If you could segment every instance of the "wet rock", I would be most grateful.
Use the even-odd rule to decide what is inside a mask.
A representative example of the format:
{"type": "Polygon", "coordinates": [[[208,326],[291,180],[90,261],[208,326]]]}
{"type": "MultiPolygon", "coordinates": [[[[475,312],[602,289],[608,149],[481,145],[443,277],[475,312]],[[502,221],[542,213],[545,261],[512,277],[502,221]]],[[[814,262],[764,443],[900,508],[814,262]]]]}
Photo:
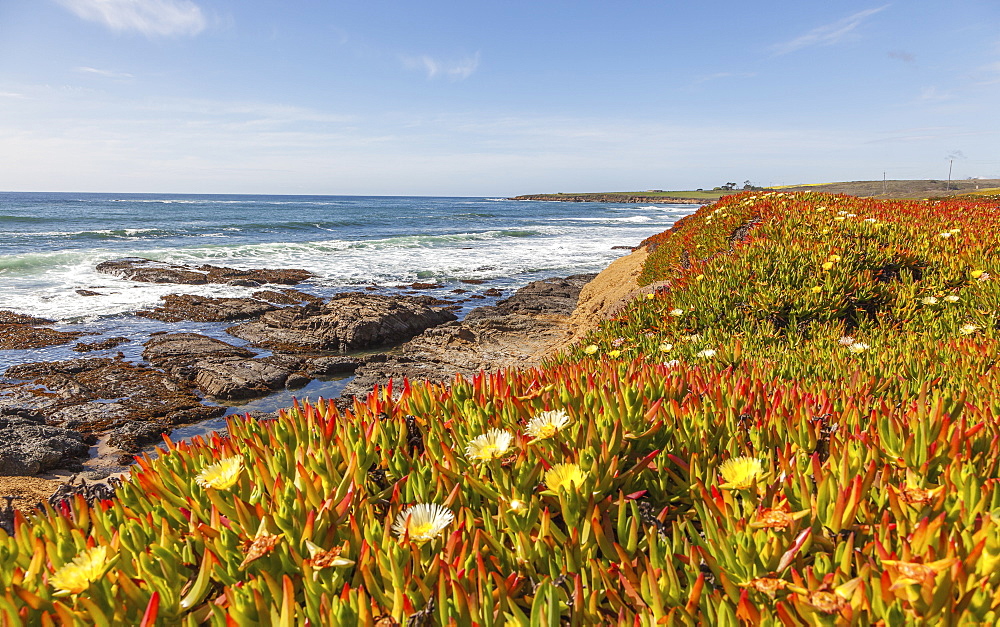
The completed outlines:
{"type": "Polygon", "coordinates": [[[81,434],[69,429],[46,425],[43,420],[34,420],[18,417],[0,417],[0,475],[17,476],[30,476],[58,466],[66,460],[87,455],[88,448],[81,434]]]}
{"type": "Polygon", "coordinates": [[[136,452],[145,446],[161,440],[162,434],[171,430],[171,425],[160,421],[149,422],[126,420],[112,429],[107,441],[108,445],[127,451],[136,452]]]}
{"type": "Polygon", "coordinates": [[[291,288],[288,288],[277,291],[273,290],[265,290],[254,292],[251,296],[256,299],[279,305],[292,305],[304,303],[322,303],[324,299],[320,297],[291,288]]]}
{"type": "MultiPolygon", "coordinates": [[[[199,361],[224,361],[232,359],[251,359],[257,354],[253,351],[232,345],[217,339],[194,333],[176,333],[172,334],[163,334],[152,337],[144,345],[143,358],[153,364],[169,371],[180,368],[191,366],[199,361]]],[[[191,378],[181,373],[181,378],[191,378]]]]}
{"type": "Polygon", "coordinates": [[[129,280],[144,282],[190,284],[194,285],[207,283],[230,284],[234,281],[252,281],[254,287],[268,283],[295,285],[313,276],[310,272],[300,269],[260,269],[244,270],[215,266],[207,264],[195,267],[174,264],[136,257],[131,257],[102,262],[96,266],[97,271],[129,280]]]}
{"type": "Polygon", "coordinates": [[[286,368],[260,360],[232,360],[219,362],[203,361],[193,365],[198,370],[194,380],[195,385],[206,394],[215,398],[229,400],[238,400],[263,396],[274,390],[281,389],[291,373],[286,368]]]}
{"type": "Polygon", "coordinates": [[[298,389],[308,384],[313,379],[301,373],[293,373],[285,380],[285,388],[291,390],[298,389]]]}
{"type": "Polygon", "coordinates": [[[306,373],[313,376],[327,376],[353,373],[361,364],[365,363],[366,358],[338,355],[333,356],[326,356],[314,357],[306,359],[303,368],[306,373]]]}
{"type": "Polygon", "coordinates": [[[21,314],[7,310],[0,310],[0,350],[20,350],[37,348],[68,343],[85,334],[81,332],[72,332],[60,331],[40,325],[54,324],[54,321],[21,314]]]}
{"type": "Polygon", "coordinates": [[[99,350],[106,350],[114,348],[120,345],[131,341],[128,337],[111,337],[97,342],[88,343],[82,342],[75,345],[71,350],[78,352],[87,352],[99,350]]]}
{"type": "Polygon", "coordinates": [[[259,320],[228,328],[228,332],[255,345],[290,353],[317,351],[330,351],[347,352],[405,341],[427,328],[455,319],[456,315],[442,309],[425,305],[415,298],[359,293],[340,293],[321,305],[312,304],[298,307],[290,307],[266,313],[259,320]]]}
{"type": "Polygon", "coordinates": [[[344,389],[342,396],[364,396],[376,385],[383,385],[390,379],[428,380],[435,382],[449,382],[456,373],[469,376],[483,370],[492,371],[509,367],[524,367],[536,363],[547,349],[564,337],[566,331],[563,325],[575,308],[581,289],[593,275],[576,275],[572,277],[536,281],[521,289],[512,297],[493,306],[475,308],[462,322],[451,322],[429,329],[387,354],[370,356],[357,370],[354,378],[344,389]]]}
{"type": "Polygon", "coordinates": [[[99,296],[103,295],[102,293],[90,290],[82,289],[77,289],[76,292],[78,295],[85,296],[99,296]]]}
{"type": "Polygon", "coordinates": [[[54,324],[55,320],[40,318],[7,310],[0,310],[0,325],[12,324],[21,325],[41,325],[54,324]]]}
{"type": "Polygon", "coordinates": [[[166,369],[174,376],[190,382],[205,394],[218,399],[231,400],[252,398],[265,395],[282,387],[290,374],[298,370],[302,362],[300,358],[285,356],[272,356],[257,360],[253,351],[197,334],[182,333],[163,335],[151,338],[145,345],[143,357],[152,363],[166,369]]]}
{"type": "Polygon", "coordinates": [[[203,322],[231,321],[255,317],[278,308],[276,305],[251,298],[215,298],[184,294],[171,294],[160,297],[164,304],[149,311],[138,311],[135,315],[167,322],[176,322],[185,320],[203,322]]]}
{"type": "Polygon", "coordinates": [[[0,412],[39,412],[50,423],[88,433],[104,432],[129,420],[158,421],[175,424],[208,418],[224,413],[224,408],[204,406],[188,384],[158,370],[133,364],[120,359],[98,358],[82,358],[57,362],[41,362],[17,365],[7,369],[5,376],[16,379],[27,379],[30,383],[0,388],[0,412]]]}

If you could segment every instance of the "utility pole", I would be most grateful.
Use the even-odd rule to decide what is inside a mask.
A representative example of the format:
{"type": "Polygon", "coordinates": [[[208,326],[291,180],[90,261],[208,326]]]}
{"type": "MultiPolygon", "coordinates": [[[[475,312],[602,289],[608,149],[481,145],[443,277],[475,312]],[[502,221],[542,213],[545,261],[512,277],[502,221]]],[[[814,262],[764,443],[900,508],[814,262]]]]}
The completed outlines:
{"type": "Polygon", "coordinates": [[[947,190],[950,190],[950,185],[952,174],[953,159],[952,158],[949,162],[949,172],[948,179],[947,190]]]}
{"type": "Polygon", "coordinates": [[[886,173],[884,170],[883,175],[883,196],[887,195],[887,188],[886,173]]]}

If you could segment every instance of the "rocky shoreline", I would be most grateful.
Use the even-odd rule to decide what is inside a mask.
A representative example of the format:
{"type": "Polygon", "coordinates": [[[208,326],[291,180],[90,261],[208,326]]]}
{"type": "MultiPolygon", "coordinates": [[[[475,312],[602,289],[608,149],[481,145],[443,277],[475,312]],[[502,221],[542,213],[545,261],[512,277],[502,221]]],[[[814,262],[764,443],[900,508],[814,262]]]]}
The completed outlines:
{"type": "MultiPolygon", "coordinates": [[[[577,337],[633,289],[644,250],[619,259],[600,275],[579,275],[533,282],[497,304],[475,308],[459,322],[452,303],[427,296],[349,292],[322,299],[294,289],[263,290],[248,298],[210,298],[179,294],[164,296],[162,306],[138,314],[165,322],[200,321],[234,321],[226,331],[250,344],[242,347],[192,332],[156,333],[143,346],[141,364],[104,356],[14,365],[0,373],[0,487],[0,495],[14,494],[16,507],[29,508],[68,477],[83,470],[91,481],[126,470],[133,456],[178,425],[196,423],[225,413],[225,407],[202,402],[260,398],[280,389],[297,389],[317,377],[354,374],[341,396],[346,401],[392,379],[447,381],[459,374],[531,366],[577,337]],[[101,443],[101,463],[83,465],[92,446],[101,443]]],[[[227,268],[172,266],[134,258],[108,263],[106,271],[129,274],[129,279],[193,285],[202,280],[245,281],[247,286],[290,285],[305,277],[295,270],[231,271],[227,268]]],[[[0,310],[0,347],[30,347],[72,342],[80,335],[47,328],[51,321],[0,310]]],[[[128,338],[111,337],[95,342],[80,342],[74,349],[85,353],[93,347],[108,348],[128,338]]]]}

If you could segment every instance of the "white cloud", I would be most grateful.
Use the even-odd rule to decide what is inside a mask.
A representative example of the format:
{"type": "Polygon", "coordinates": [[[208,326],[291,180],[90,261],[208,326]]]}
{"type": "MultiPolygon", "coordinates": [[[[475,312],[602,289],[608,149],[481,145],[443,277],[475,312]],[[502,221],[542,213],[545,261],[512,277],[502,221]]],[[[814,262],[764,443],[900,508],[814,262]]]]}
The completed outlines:
{"type": "Polygon", "coordinates": [[[82,19],[99,23],[117,32],[140,32],[148,37],[157,36],[196,35],[206,28],[206,20],[200,8],[189,0],[56,0],[62,5],[82,19]]]}
{"type": "Polygon", "coordinates": [[[941,102],[954,99],[956,96],[949,92],[943,91],[933,85],[922,89],[918,99],[925,102],[941,102]]]}
{"type": "Polygon", "coordinates": [[[416,57],[402,57],[403,65],[408,69],[426,72],[428,79],[434,79],[440,77],[445,77],[454,81],[466,79],[478,69],[480,55],[478,52],[474,55],[457,61],[445,62],[427,55],[423,55],[416,57]]]}
{"type": "Polygon", "coordinates": [[[120,72],[89,67],[81,66],[74,69],[79,73],[96,75],[107,78],[118,79],[129,79],[134,78],[132,74],[124,72],[120,72]]]}
{"type": "Polygon", "coordinates": [[[840,20],[815,28],[792,40],[772,46],[772,52],[776,55],[782,55],[812,46],[824,46],[833,45],[841,41],[859,26],[868,18],[891,6],[887,4],[879,7],[858,12],[840,20]]]}

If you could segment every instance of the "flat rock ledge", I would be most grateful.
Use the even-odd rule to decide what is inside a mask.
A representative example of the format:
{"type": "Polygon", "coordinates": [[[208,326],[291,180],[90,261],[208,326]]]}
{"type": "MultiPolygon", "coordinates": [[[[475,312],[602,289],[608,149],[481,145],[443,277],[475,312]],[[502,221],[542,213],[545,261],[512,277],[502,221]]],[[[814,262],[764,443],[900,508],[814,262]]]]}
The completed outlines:
{"type": "Polygon", "coordinates": [[[266,313],[257,320],[228,328],[227,332],[254,345],[290,353],[320,351],[348,352],[403,342],[427,329],[456,319],[455,314],[443,308],[426,305],[418,298],[360,293],[353,292],[337,294],[324,303],[287,307],[266,313]]]}
{"type": "Polygon", "coordinates": [[[55,321],[26,315],[7,310],[0,310],[0,350],[20,350],[44,347],[72,342],[84,334],[80,332],[68,332],[56,330],[43,325],[53,325],[55,321]]]}
{"type": "Polygon", "coordinates": [[[168,294],[161,297],[162,305],[151,310],[139,311],[135,315],[170,323],[186,320],[204,322],[232,321],[255,317],[267,312],[279,309],[277,305],[252,298],[215,298],[184,294],[168,294]]]}
{"type": "Polygon", "coordinates": [[[207,264],[195,267],[168,263],[139,257],[129,257],[102,262],[95,267],[97,271],[133,281],[157,283],[171,283],[196,285],[212,283],[256,287],[267,284],[295,285],[312,277],[312,273],[303,269],[259,269],[243,270],[217,266],[207,264]]]}

